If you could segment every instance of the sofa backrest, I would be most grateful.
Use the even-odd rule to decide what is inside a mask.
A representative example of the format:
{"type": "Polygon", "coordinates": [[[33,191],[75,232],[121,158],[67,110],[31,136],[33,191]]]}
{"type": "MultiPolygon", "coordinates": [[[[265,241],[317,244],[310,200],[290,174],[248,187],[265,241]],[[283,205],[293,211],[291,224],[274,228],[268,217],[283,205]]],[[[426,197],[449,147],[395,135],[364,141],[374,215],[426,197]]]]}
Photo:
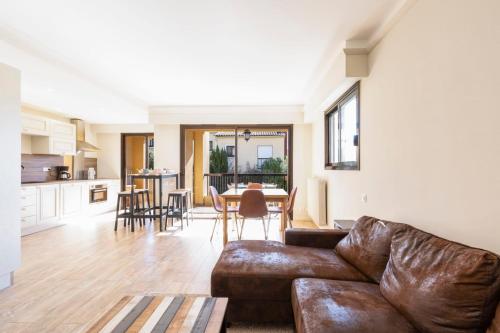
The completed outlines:
{"type": "Polygon", "coordinates": [[[419,330],[423,332],[433,332],[454,333],[459,332],[470,333],[485,332],[493,318],[500,294],[500,258],[493,253],[449,241],[411,227],[396,232],[392,240],[390,258],[380,284],[380,289],[383,296],[419,330]]]}
{"type": "Polygon", "coordinates": [[[490,325],[490,326],[487,331],[487,333],[500,333],[500,300],[497,306],[495,315],[493,320],[490,325]]]}
{"type": "Polygon", "coordinates": [[[409,226],[405,224],[383,221],[374,217],[362,216],[355,224],[347,236],[340,241],[335,248],[338,254],[356,268],[375,282],[379,283],[387,264],[389,258],[391,241],[393,236],[396,231],[408,228],[409,226]]]}

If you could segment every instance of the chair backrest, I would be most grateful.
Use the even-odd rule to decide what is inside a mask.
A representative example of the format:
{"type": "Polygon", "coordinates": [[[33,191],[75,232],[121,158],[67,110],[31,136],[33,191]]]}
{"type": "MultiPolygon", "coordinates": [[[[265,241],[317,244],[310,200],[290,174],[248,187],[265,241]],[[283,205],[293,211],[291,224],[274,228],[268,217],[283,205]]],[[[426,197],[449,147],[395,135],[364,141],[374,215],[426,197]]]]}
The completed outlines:
{"type": "Polygon", "coordinates": [[[239,208],[239,214],[246,218],[255,218],[267,216],[268,212],[267,206],[263,192],[259,190],[245,190],[242,195],[239,208]]]}
{"type": "Polygon", "coordinates": [[[263,185],[260,183],[255,183],[249,182],[247,185],[247,189],[263,189],[263,185]]]}
{"type": "Polygon", "coordinates": [[[209,189],[210,194],[211,196],[213,207],[217,212],[222,212],[223,210],[223,208],[221,200],[217,190],[214,186],[210,186],[209,189]]]}
{"type": "Polygon", "coordinates": [[[287,211],[290,215],[293,212],[294,204],[297,191],[297,187],[294,187],[291,192],[289,198],[287,205],[287,211]]]}

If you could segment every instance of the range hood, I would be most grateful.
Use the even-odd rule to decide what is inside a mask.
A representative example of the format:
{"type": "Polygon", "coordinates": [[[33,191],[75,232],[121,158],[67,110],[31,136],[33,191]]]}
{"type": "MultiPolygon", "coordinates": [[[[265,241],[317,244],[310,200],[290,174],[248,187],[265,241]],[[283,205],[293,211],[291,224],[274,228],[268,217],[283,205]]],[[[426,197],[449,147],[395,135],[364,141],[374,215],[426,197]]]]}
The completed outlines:
{"type": "Polygon", "coordinates": [[[76,148],[77,152],[95,152],[100,150],[99,148],[85,141],[85,124],[83,120],[79,119],[71,119],[71,123],[75,124],[76,126],[76,148]]]}

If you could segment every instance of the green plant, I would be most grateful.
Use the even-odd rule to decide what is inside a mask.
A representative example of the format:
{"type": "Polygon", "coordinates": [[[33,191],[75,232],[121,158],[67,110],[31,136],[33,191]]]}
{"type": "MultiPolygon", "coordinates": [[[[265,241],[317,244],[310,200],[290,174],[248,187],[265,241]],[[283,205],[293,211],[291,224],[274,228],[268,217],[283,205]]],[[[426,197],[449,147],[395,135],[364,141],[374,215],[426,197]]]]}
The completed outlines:
{"type": "MultiPolygon", "coordinates": [[[[263,174],[287,174],[287,161],[280,158],[271,158],[263,162],[261,169],[263,174]]],[[[277,187],[280,188],[287,189],[287,177],[279,176],[268,176],[264,178],[266,182],[277,184],[277,187]]]]}
{"type": "Polygon", "coordinates": [[[269,159],[268,159],[263,163],[261,168],[263,173],[286,173],[287,171],[287,166],[285,162],[285,161],[280,158],[271,158],[269,159]]]}
{"type": "Polygon", "coordinates": [[[227,173],[228,171],[228,158],[227,153],[224,149],[220,149],[219,146],[215,146],[217,147],[211,151],[210,154],[209,163],[210,173],[227,173]]]}

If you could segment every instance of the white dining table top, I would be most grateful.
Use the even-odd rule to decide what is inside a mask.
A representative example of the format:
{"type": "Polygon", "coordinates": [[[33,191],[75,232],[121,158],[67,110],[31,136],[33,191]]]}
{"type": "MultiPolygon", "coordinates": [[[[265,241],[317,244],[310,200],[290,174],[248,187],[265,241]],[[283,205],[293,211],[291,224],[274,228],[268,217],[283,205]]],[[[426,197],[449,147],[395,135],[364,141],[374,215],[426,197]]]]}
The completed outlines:
{"type": "MultiPolygon", "coordinates": [[[[288,197],[288,193],[285,190],[281,189],[262,189],[259,191],[262,191],[265,197],[281,198],[285,198],[288,197]]],[[[249,189],[234,189],[234,188],[228,190],[221,194],[221,197],[226,198],[234,198],[241,197],[242,193],[248,190],[249,189]]]]}

